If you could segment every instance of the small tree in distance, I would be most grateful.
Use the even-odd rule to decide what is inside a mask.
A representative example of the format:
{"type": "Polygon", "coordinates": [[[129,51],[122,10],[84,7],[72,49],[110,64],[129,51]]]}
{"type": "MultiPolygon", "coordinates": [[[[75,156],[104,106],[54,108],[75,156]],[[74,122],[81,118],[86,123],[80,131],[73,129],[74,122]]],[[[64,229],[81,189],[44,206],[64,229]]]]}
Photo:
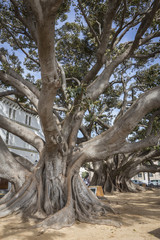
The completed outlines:
{"type": "MultiPolygon", "coordinates": [[[[130,143],[126,139],[145,115],[160,108],[160,86],[151,89],[143,94],[134,102],[134,97],[130,106],[126,104],[125,98],[123,103],[118,106],[121,110],[116,121],[110,128],[102,115],[111,114],[106,103],[113,107],[113,103],[118,104],[117,99],[122,92],[125,97],[127,86],[124,79],[131,71],[144,66],[150,58],[157,57],[159,44],[158,40],[160,35],[158,22],[160,5],[159,0],[149,1],[123,1],[119,0],[97,1],[82,1],[78,0],[75,4],[76,18],[77,23],[68,23],[64,22],[63,26],[58,28],[57,19],[66,20],[66,15],[70,7],[71,1],[53,0],[12,0],[0,2],[1,8],[1,42],[6,41],[15,50],[20,49],[26,56],[24,63],[27,69],[41,72],[41,80],[35,82],[30,76],[24,77],[21,64],[17,60],[16,56],[7,54],[6,49],[2,48],[0,57],[1,63],[0,79],[6,86],[11,86],[20,104],[22,99],[28,104],[32,105],[34,113],[39,116],[45,140],[40,138],[23,126],[0,115],[0,126],[10,132],[16,135],[39,150],[40,160],[35,167],[27,165],[25,158],[11,154],[2,139],[0,144],[1,152],[1,177],[8,179],[13,185],[12,191],[2,200],[0,208],[0,217],[5,216],[14,212],[37,216],[43,220],[36,226],[59,228],[72,225],[77,220],[85,222],[116,225],[117,223],[113,220],[105,218],[98,219],[98,216],[113,211],[111,207],[105,205],[96,198],[79,178],[79,169],[85,162],[94,161],[101,161],[114,154],[134,152],[145,147],[156,145],[160,136],[159,132],[154,135],[149,135],[142,141],[130,143]],[[95,124],[106,126],[105,130],[93,137],[91,133],[95,124]],[[124,38],[132,28],[135,32],[133,40],[124,42],[124,38]],[[89,118],[89,124],[85,124],[87,113],[89,118]],[[83,138],[79,139],[79,131],[83,133],[83,138]],[[115,84],[117,84],[115,88],[108,89],[115,84]],[[109,92],[113,98],[109,99],[109,92]]],[[[10,94],[7,90],[6,95],[10,94]]]]}

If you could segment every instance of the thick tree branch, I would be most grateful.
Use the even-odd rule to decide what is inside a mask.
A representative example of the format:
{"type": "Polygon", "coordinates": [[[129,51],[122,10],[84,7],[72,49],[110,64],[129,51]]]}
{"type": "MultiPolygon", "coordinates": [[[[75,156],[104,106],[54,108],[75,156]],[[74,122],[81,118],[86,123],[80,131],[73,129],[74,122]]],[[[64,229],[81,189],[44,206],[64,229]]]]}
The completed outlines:
{"type": "MultiPolygon", "coordinates": [[[[111,154],[115,154],[121,152],[131,152],[140,149],[140,143],[134,143],[130,144],[130,143],[126,144],[126,138],[132,131],[137,125],[140,120],[148,113],[154,109],[160,108],[160,100],[159,96],[160,92],[160,86],[147,92],[140,97],[130,108],[123,116],[118,119],[113,127],[87,142],[82,144],[83,150],[86,154],[86,158],[99,158],[103,159],[111,154]]],[[[146,140],[143,140],[142,143],[141,148],[151,146],[157,145],[159,137],[159,134],[146,140]]]]}
{"type": "Polygon", "coordinates": [[[138,142],[132,143],[126,143],[121,149],[121,151],[125,153],[130,152],[138,151],[138,150],[152,146],[157,146],[158,143],[160,138],[160,133],[159,133],[155,136],[153,136],[151,135],[142,140],[138,142]]]}
{"type": "Polygon", "coordinates": [[[37,152],[41,152],[44,146],[44,144],[43,140],[32,131],[16,122],[13,121],[1,115],[0,116],[0,127],[6,130],[19,137],[23,140],[28,143],[34,147],[39,151],[37,152]]]}
{"type": "Polygon", "coordinates": [[[77,134],[81,125],[84,112],[82,111],[79,112],[79,113],[74,116],[72,120],[71,131],[70,131],[68,144],[70,149],[72,150],[74,147],[76,143],[77,139],[77,134]]]}
{"type": "Polygon", "coordinates": [[[29,0],[32,10],[37,20],[40,24],[43,24],[46,19],[50,18],[56,15],[57,12],[59,8],[61,3],[62,3],[62,0],[44,0],[43,2],[35,0],[29,0]]]}
{"type": "Polygon", "coordinates": [[[0,61],[6,65],[9,67],[7,69],[6,72],[7,73],[13,77],[14,78],[18,80],[28,87],[37,97],[38,99],[40,95],[40,94],[39,90],[30,82],[25,80],[26,79],[23,79],[21,75],[20,75],[16,72],[10,67],[9,66],[9,64],[6,57],[1,53],[1,50],[0,53],[0,61]]]}
{"type": "Polygon", "coordinates": [[[105,129],[109,129],[110,127],[110,125],[109,125],[101,120],[101,119],[97,117],[95,120],[95,122],[96,122],[105,129]]]}
{"type": "Polygon", "coordinates": [[[92,137],[90,137],[86,128],[86,127],[81,125],[80,130],[84,136],[85,138],[85,140],[88,140],[92,137]]]}
{"type": "Polygon", "coordinates": [[[141,165],[143,164],[139,165],[132,171],[131,172],[129,175],[131,178],[141,172],[149,172],[153,173],[160,172],[160,166],[155,166],[157,165],[152,166],[148,165],[149,166],[145,165],[141,165]]]}
{"type": "Polygon", "coordinates": [[[58,106],[56,104],[55,106],[54,104],[53,109],[57,111],[67,112],[69,110],[67,108],[58,106]]]}
{"type": "Polygon", "coordinates": [[[100,75],[87,87],[87,97],[91,98],[94,102],[96,100],[99,95],[103,93],[105,89],[109,86],[109,80],[115,69],[115,68],[127,58],[131,48],[130,44],[124,53],[123,53],[119,56],[111,63],[107,66],[106,67],[100,75]]]}
{"type": "MultiPolygon", "coordinates": [[[[154,16],[147,22],[147,24],[144,23],[144,25],[140,25],[138,32],[142,34],[138,41],[138,34],[134,41],[134,42],[129,43],[125,51],[109,64],[101,74],[97,77],[95,81],[90,84],[87,88],[87,97],[93,100],[93,101],[96,100],[99,95],[103,93],[103,91],[107,88],[109,84],[109,80],[113,72],[117,66],[121,63],[127,58],[128,58],[132,55],[134,51],[138,46],[139,41],[142,36],[148,27],[148,25],[150,25],[154,16]],[[137,42],[137,44],[134,43],[137,42]],[[142,27],[142,26],[143,26],[143,30],[142,27]]],[[[158,8],[159,8],[159,3],[157,6],[156,2],[154,5],[153,3],[153,8],[151,11],[153,15],[154,15],[158,8]]],[[[104,42],[101,46],[100,44],[99,50],[97,52],[101,57],[103,54],[101,55],[101,50],[104,50],[106,46],[104,48],[104,42]]],[[[115,11],[118,6],[117,4],[115,8],[115,1],[114,3],[112,6],[114,10],[115,11]]],[[[109,33],[108,32],[108,30],[104,30],[105,34],[109,33]]],[[[144,21],[145,23],[145,18],[144,16],[143,23],[144,21]]],[[[95,65],[91,71],[94,70],[95,65]]],[[[104,34],[103,32],[102,36],[104,34]]],[[[89,75],[91,73],[90,71],[89,75]]],[[[105,36],[107,39],[106,35],[105,36]]],[[[86,81],[85,79],[84,82],[86,81]]]]}
{"type": "Polygon", "coordinates": [[[0,78],[2,82],[7,83],[8,83],[15,88],[20,92],[22,92],[25,96],[29,97],[28,98],[35,107],[37,110],[38,106],[38,100],[37,98],[29,88],[17,79],[11,76],[3,71],[0,71],[0,78]]]}
{"type": "Polygon", "coordinates": [[[77,78],[73,77],[69,78],[66,78],[66,81],[72,81],[73,80],[74,81],[80,86],[81,83],[80,82],[77,78]]]}
{"type": "Polygon", "coordinates": [[[155,112],[154,112],[150,118],[147,130],[146,135],[147,136],[149,136],[151,134],[154,120],[156,116],[160,116],[160,109],[158,110],[155,112]]]}
{"type": "Polygon", "coordinates": [[[38,109],[38,113],[40,117],[41,122],[43,131],[46,139],[47,146],[59,145],[62,140],[62,135],[60,131],[60,127],[58,126],[58,122],[56,117],[53,113],[53,103],[55,99],[58,90],[61,86],[60,79],[57,70],[57,63],[55,57],[55,26],[56,14],[63,0],[47,0],[43,1],[29,0],[34,16],[35,16],[37,33],[38,41],[38,48],[39,58],[41,69],[42,87],[39,102],[38,109]]]}
{"type": "MultiPolygon", "coordinates": [[[[131,57],[136,49],[138,48],[139,44],[146,43],[147,40],[148,42],[148,38],[143,41],[141,39],[142,37],[145,32],[151,24],[153,19],[156,12],[160,7],[159,1],[157,0],[155,0],[153,4],[153,6],[151,10],[147,13],[146,14],[142,21],[141,25],[140,25],[135,38],[134,41],[129,43],[125,51],[120,55],[115,58],[116,59],[112,61],[96,79],[93,83],[90,84],[87,89],[88,97],[93,99],[94,101],[108,86],[108,84],[110,77],[112,74],[115,68],[127,58],[131,57]]],[[[155,38],[155,34],[151,36],[153,37],[154,36],[155,38]]],[[[149,40],[151,38],[150,36],[149,40]]]]}
{"type": "Polygon", "coordinates": [[[156,165],[152,166],[150,166],[144,165],[146,166],[142,165],[141,165],[139,169],[140,172],[149,172],[153,173],[160,172],[160,166],[157,165],[156,167],[156,165]]]}
{"type": "Polygon", "coordinates": [[[64,95],[64,96],[65,101],[67,98],[67,94],[66,90],[67,86],[66,83],[66,79],[65,72],[62,66],[58,61],[57,63],[59,70],[60,68],[61,75],[61,79],[62,83],[61,83],[63,95],[64,95]]]}
{"type": "Polygon", "coordinates": [[[131,48],[130,53],[133,53],[136,48],[138,47],[140,40],[141,39],[143,35],[151,24],[155,15],[157,11],[160,7],[160,3],[159,0],[154,0],[152,7],[152,9],[146,13],[145,17],[143,18],[141,23],[136,34],[134,41],[131,48]]]}
{"type": "Polygon", "coordinates": [[[0,92],[0,98],[3,97],[10,96],[8,95],[12,95],[25,96],[23,94],[16,90],[7,90],[9,91],[0,92]]]}
{"type": "Polygon", "coordinates": [[[25,181],[25,179],[28,173],[27,169],[26,169],[16,161],[12,154],[9,151],[7,147],[4,143],[1,137],[0,138],[0,162],[1,166],[0,171],[0,176],[7,180],[15,185],[15,189],[18,190],[22,185],[25,181]]]}
{"type": "Polygon", "coordinates": [[[160,37],[160,32],[158,31],[159,32],[155,32],[148,35],[143,38],[142,37],[140,41],[139,42],[140,47],[141,46],[147,43],[151,40],[155,38],[160,37]]]}
{"type": "Polygon", "coordinates": [[[97,61],[95,65],[93,67],[87,74],[84,78],[82,82],[82,83],[86,84],[90,82],[90,81],[94,79],[98,72],[101,68],[105,62],[105,60],[104,56],[109,39],[110,34],[111,30],[112,20],[113,22],[114,17],[119,6],[120,6],[121,0],[110,0],[108,8],[105,14],[104,21],[104,23],[101,37],[100,42],[100,44],[96,54],[97,56],[97,61]]]}
{"type": "Polygon", "coordinates": [[[30,172],[32,172],[34,167],[34,164],[27,159],[15,153],[13,153],[11,152],[16,161],[20,164],[26,169],[30,172]]]}

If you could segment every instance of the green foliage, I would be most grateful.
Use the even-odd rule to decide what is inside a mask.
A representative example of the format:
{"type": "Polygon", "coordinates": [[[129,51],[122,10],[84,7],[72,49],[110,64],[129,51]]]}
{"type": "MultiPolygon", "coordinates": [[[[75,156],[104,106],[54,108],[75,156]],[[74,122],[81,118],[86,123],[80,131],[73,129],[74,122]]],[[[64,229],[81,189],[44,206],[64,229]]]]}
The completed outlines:
{"type": "Polygon", "coordinates": [[[146,70],[142,71],[138,73],[137,74],[137,82],[139,83],[143,83],[145,85],[145,89],[149,90],[150,89],[159,85],[160,81],[160,65],[158,64],[154,64],[156,65],[153,65],[146,70]]]}
{"type": "Polygon", "coordinates": [[[85,179],[89,176],[89,173],[85,171],[86,172],[82,172],[82,178],[85,179]]]}
{"type": "Polygon", "coordinates": [[[76,23],[70,23],[66,22],[61,28],[57,30],[57,41],[56,48],[58,61],[62,63],[65,70],[66,76],[67,77],[69,78],[73,76],[79,79],[79,80],[83,79],[89,68],[91,64],[94,60],[94,56],[93,54],[94,50],[94,46],[88,42],[89,39],[85,36],[84,37],[85,32],[85,28],[76,23]]]}
{"type": "Polygon", "coordinates": [[[57,24],[58,26],[58,21],[59,21],[63,22],[67,20],[68,16],[67,14],[70,10],[71,0],[67,0],[69,1],[63,1],[59,9],[57,16],[57,24]]]}
{"type": "Polygon", "coordinates": [[[8,54],[10,53],[5,49],[2,47],[1,49],[0,47],[0,52],[6,57],[8,64],[7,64],[3,62],[0,63],[0,68],[5,71],[8,71],[6,70],[10,68],[14,69],[15,72],[21,75],[22,75],[24,71],[21,65],[21,61],[19,60],[18,56],[16,56],[14,52],[12,54],[8,54]]]}
{"type": "MultiPolygon", "coordinates": [[[[66,78],[72,79],[77,78],[80,84],[70,80],[66,82],[67,86],[66,93],[67,99],[64,100],[64,95],[61,89],[59,90],[55,101],[58,106],[66,106],[71,105],[68,111],[72,110],[74,103],[79,110],[85,110],[84,123],[91,132],[98,134],[106,129],[98,123],[98,119],[107,124],[112,124],[114,117],[113,110],[121,110],[125,93],[125,86],[127,90],[130,84],[129,79],[131,74],[135,75],[131,80],[134,87],[128,94],[127,100],[136,100],[138,95],[154,87],[159,86],[160,80],[160,65],[152,63],[149,56],[155,59],[159,57],[158,51],[160,44],[156,38],[147,42],[144,46],[140,46],[135,52],[134,55],[146,57],[134,58],[133,54],[131,59],[126,58],[119,66],[115,67],[110,83],[96,101],[91,100],[86,93],[87,86],[81,83],[85,76],[92,68],[97,61],[96,52],[99,46],[95,36],[87,24],[79,6],[77,1],[63,1],[57,15],[56,26],[56,37],[55,41],[56,57],[63,67],[66,78]],[[74,10],[75,18],[71,23],[70,15],[74,10]],[[102,109],[106,106],[105,111],[102,109]]],[[[10,67],[17,73],[25,77],[27,81],[33,82],[36,87],[40,90],[42,84],[40,79],[35,80],[35,73],[40,73],[37,44],[32,37],[29,31],[16,16],[16,12],[12,3],[6,0],[0,0],[0,6],[1,10],[0,15],[0,42],[9,50],[1,49],[7,59],[8,64],[1,63],[1,70],[7,71],[10,67]],[[26,56],[21,54],[26,52],[26,56]],[[28,75],[24,69],[27,70],[28,75]]],[[[144,17],[148,8],[152,5],[150,0],[132,0],[130,1],[121,1],[113,20],[111,30],[108,32],[109,38],[108,44],[105,51],[106,63],[102,65],[101,70],[92,78],[91,83],[103,71],[105,64],[109,64],[119,56],[125,52],[130,43],[130,35],[133,34],[133,40],[141,21],[137,21],[144,17]],[[122,38],[120,42],[112,47],[112,42],[118,30],[120,29],[125,31],[125,27],[130,26],[130,22],[133,24],[122,38]]],[[[105,22],[104,17],[108,9],[108,4],[113,1],[97,0],[81,0],[82,7],[91,26],[100,42],[105,22]]],[[[145,138],[148,121],[150,116],[149,115],[140,122],[142,127],[138,127],[134,130],[130,141],[139,140],[145,138]]],[[[145,33],[143,37],[149,36],[149,34],[159,34],[160,24],[159,19],[160,15],[160,11],[157,11],[152,23],[145,33]]],[[[25,1],[17,0],[18,10],[21,16],[25,19],[31,17],[28,13],[28,9],[25,1]]],[[[153,125],[153,134],[157,133],[159,126],[159,118],[155,118],[153,125]]],[[[25,103],[27,98],[18,98],[18,101],[25,103]]],[[[126,106],[125,112],[132,103],[131,104],[126,106]]],[[[117,37],[120,37],[120,32],[117,37]]]]}

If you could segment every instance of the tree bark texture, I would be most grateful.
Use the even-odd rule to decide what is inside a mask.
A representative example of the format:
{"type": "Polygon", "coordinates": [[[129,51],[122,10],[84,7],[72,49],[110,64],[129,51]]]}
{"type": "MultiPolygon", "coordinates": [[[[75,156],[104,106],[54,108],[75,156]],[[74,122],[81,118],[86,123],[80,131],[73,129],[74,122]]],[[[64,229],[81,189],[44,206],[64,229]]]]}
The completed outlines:
{"type": "MultiPolygon", "coordinates": [[[[93,138],[81,144],[77,144],[76,140],[87,109],[84,105],[84,99],[94,101],[106,90],[109,85],[110,78],[113,74],[116,67],[128,58],[130,58],[139,45],[148,40],[142,38],[147,29],[152,23],[154,15],[160,7],[159,0],[154,0],[150,8],[150,14],[146,14],[138,28],[137,34],[134,40],[126,44],[124,50],[115,56],[111,62],[107,63],[106,54],[106,50],[111,46],[110,42],[110,37],[114,32],[112,28],[114,18],[121,4],[120,0],[107,1],[108,10],[104,13],[104,24],[102,34],[98,41],[99,45],[97,49],[95,64],[93,64],[84,78],[81,87],[86,90],[75,97],[72,107],[67,106],[68,108],[63,120],[61,118],[54,109],[54,105],[58,91],[62,87],[65,93],[65,85],[58,70],[55,47],[55,29],[56,15],[63,1],[61,0],[33,0],[23,1],[25,7],[24,16],[18,12],[18,1],[11,0],[15,11],[15,17],[27,28],[31,35],[37,46],[39,59],[38,65],[40,66],[42,83],[41,90],[36,91],[35,86],[30,83],[25,81],[22,77],[12,70],[0,71],[0,75],[2,82],[9,84],[23,94],[34,107],[35,112],[38,113],[44,135],[45,141],[31,132],[25,127],[6,118],[0,116],[0,121],[1,127],[16,135],[36,148],[40,156],[39,162],[36,166],[32,166],[26,163],[25,159],[11,154],[0,138],[0,155],[2,167],[0,173],[2,177],[10,181],[13,185],[11,190],[1,202],[0,209],[0,216],[3,217],[15,212],[21,214],[24,218],[28,215],[33,216],[37,216],[42,221],[36,226],[45,228],[50,227],[58,229],[63,227],[72,225],[76,220],[87,222],[120,226],[118,223],[111,219],[111,214],[107,220],[105,214],[114,212],[111,207],[103,204],[84,184],[79,176],[79,170],[83,163],[91,161],[96,162],[97,160],[101,161],[112,155],[123,153],[131,153],[145,147],[156,145],[160,137],[159,131],[155,136],[149,136],[143,141],[133,144],[127,142],[126,138],[134,129],[144,116],[154,110],[160,108],[160,87],[154,88],[140,96],[138,100],[117,120],[114,126],[93,138]],[[100,69],[103,71],[97,76],[100,69]],[[103,215],[103,219],[98,217],[103,215]]],[[[133,186],[128,175],[128,167],[127,163],[119,169],[115,158],[112,163],[100,164],[100,171],[96,170],[92,182],[94,184],[102,185],[105,191],[116,189],[122,191],[133,190],[133,186]]],[[[0,59],[4,63],[5,59],[0,55],[0,59]]]]}
{"type": "Polygon", "coordinates": [[[158,150],[148,150],[146,151],[137,153],[129,154],[117,154],[105,161],[101,162],[94,162],[93,164],[94,174],[90,183],[90,185],[101,185],[105,193],[110,192],[118,191],[123,192],[135,192],[144,190],[144,188],[143,187],[133,183],[130,179],[141,172],[149,172],[153,173],[158,172],[160,171],[159,165],[154,164],[154,162],[152,165],[145,163],[151,160],[158,156],[159,158],[160,151],[158,150]]]}

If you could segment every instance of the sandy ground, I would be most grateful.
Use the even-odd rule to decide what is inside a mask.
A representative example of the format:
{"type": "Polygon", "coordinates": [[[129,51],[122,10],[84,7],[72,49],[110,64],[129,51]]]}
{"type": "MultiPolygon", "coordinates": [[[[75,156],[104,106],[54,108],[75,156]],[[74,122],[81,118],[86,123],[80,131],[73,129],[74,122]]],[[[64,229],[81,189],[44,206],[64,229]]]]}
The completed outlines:
{"type": "Polygon", "coordinates": [[[37,229],[29,229],[31,222],[23,223],[21,219],[17,216],[8,217],[6,218],[0,219],[0,240],[66,240],[105,240],[109,239],[114,240],[155,240],[160,239],[160,189],[151,190],[143,193],[116,193],[116,194],[107,196],[112,206],[116,211],[116,219],[122,221],[122,226],[119,228],[101,225],[93,225],[81,223],[77,223],[71,227],[58,230],[48,230],[44,233],[40,233],[37,229]]]}

